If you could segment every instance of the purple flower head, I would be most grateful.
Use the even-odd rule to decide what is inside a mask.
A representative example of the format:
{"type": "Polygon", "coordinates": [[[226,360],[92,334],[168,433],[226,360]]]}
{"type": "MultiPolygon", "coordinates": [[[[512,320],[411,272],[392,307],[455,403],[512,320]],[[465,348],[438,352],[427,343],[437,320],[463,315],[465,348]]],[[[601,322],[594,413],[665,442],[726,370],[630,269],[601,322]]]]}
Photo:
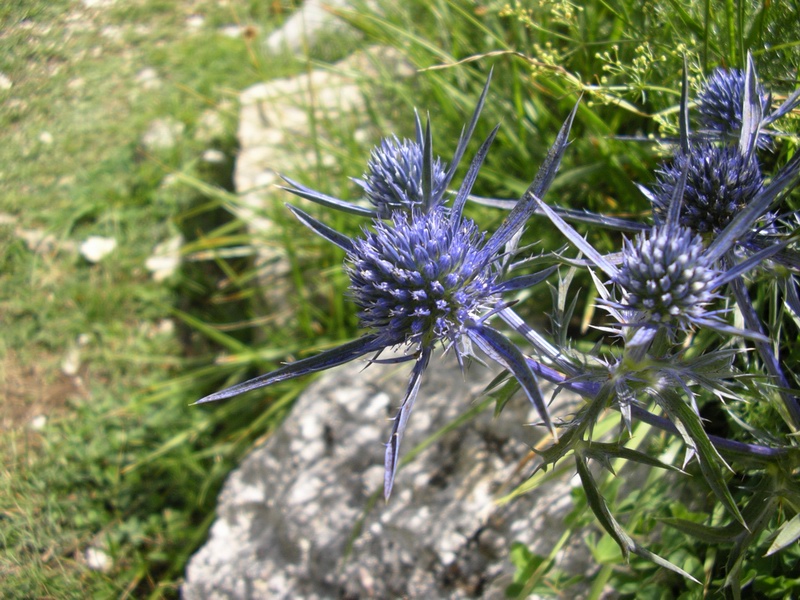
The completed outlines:
{"type": "Polygon", "coordinates": [[[762,188],[763,180],[758,163],[754,155],[746,158],[737,146],[721,146],[706,142],[699,142],[691,145],[688,151],[679,150],[671,164],[664,164],[657,173],[657,182],[653,197],[653,207],[657,217],[663,221],[670,202],[683,172],[687,172],[686,184],[682,200],[683,204],[679,224],[702,234],[721,231],[746,206],[758,195],[762,188]]]}
{"type": "Polygon", "coordinates": [[[701,237],[685,227],[652,227],[649,232],[638,234],[633,241],[625,240],[622,266],[613,279],[614,283],[622,290],[624,306],[639,310],[646,314],[649,321],[667,324],[676,324],[683,328],[705,314],[707,305],[717,298],[713,291],[718,274],[707,254],[701,237]]]}
{"type": "Polygon", "coordinates": [[[374,232],[366,231],[363,238],[354,240],[352,251],[347,256],[347,271],[351,280],[351,294],[358,308],[362,327],[379,332],[394,344],[405,343],[428,345],[437,340],[453,342],[463,334],[467,325],[498,303],[499,298],[496,292],[497,269],[487,258],[481,248],[484,237],[470,219],[462,219],[457,228],[450,225],[445,207],[437,207],[428,212],[395,212],[391,225],[376,221],[374,232]]]}
{"type": "MultiPolygon", "coordinates": [[[[717,68],[708,79],[705,85],[698,95],[697,102],[697,109],[701,126],[704,130],[726,139],[737,139],[741,130],[743,121],[743,107],[745,95],[745,71],[740,69],[729,69],[717,68]]],[[[771,103],[770,95],[766,93],[761,85],[757,85],[756,94],[760,101],[763,114],[767,114],[771,103]]],[[[769,136],[761,135],[758,140],[758,147],[765,148],[769,146],[769,136]]]]}
{"type": "MultiPolygon", "coordinates": [[[[381,140],[381,144],[373,149],[368,165],[368,170],[362,180],[355,180],[363,189],[368,199],[381,217],[388,218],[395,210],[408,211],[424,206],[423,173],[423,142],[420,138],[416,141],[405,139],[401,141],[395,136],[381,140]]],[[[440,158],[436,157],[432,166],[432,194],[438,204],[443,203],[448,180],[445,168],[440,158]]]]}
{"type": "Polygon", "coordinates": [[[686,227],[702,235],[709,244],[708,252],[715,262],[725,256],[728,263],[726,274],[744,272],[742,265],[754,266],[753,260],[763,262],[769,258],[787,265],[800,264],[791,252],[783,252],[787,243],[776,238],[767,238],[762,234],[774,228],[775,209],[782,198],[800,183],[800,155],[796,154],[766,181],[762,177],[756,154],[758,136],[765,126],[781,116],[798,103],[800,89],[765,119],[756,91],[758,84],[752,57],[748,55],[742,106],[743,123],[737,145],[719,145],[706,140],[693,142],[689,129],[688,74],[685,66],[680,107],[680,146],[672,163],[663,166],[657,173],[657,183],[653,190],[638,186],[652,203],[656,224],[670,223],[674,226],[686,227]],[[741,263],[734,250],[744,250],[749,258],[741,263]]]}
{"type": "Polygon", "coordinates": [[[372,207],[366,207],[318,192],[286,177],[282,178],[291,186],[284,188],[289,192],[327,207],[361,216],[388,219],[395,210],[408,211],[418,209],[425,212],[444,203],[446,193],[474,130],[485,100],[491,78],[490,74],[468,125],[463,129],[450,164],[446,167],[439,157],[434,159],[431,127],[429,119],[424,129],[416,111],[416,137],[414,141],[405,138],[402,142],[395,136],[385,138],[373,150],[363,179],[353,179],[363,190],[372,207]]]}
{"type": "Polygon", "coordinates": [[[288,206],[302,223],[346,252],[346,270],[350,278],[350,296],[359,309],[360,323],[368,332],[360,338],[205,397],[199,403],[215,401],[342,364],[372,354],[374,362],[387,347],[406,346],[406,355],[393,361],[414,361],[406,393],[399,410],[385,452],[384,496],[389,498],[398,466],[399,448],[425,372],[437,343],[454,350],[459,363],[474,355],[474,347],[512,373],[552,434],[557,437],[535,375],[521,351],[503,334],[487,324],[496,315],[552,355],[557,353],[518,318],[501,296],[539,284],[557,269],[553,266],[538,273],[506,277],[508,255],[516,251],[519,232],[536,209],[537,197],[547,190],[560,164],[577,107],[566,120],[534,182],[491,236],[480,232],[474,222],[463,216],[464,207],[497,130],[496,127],[478,150],[451,205],[444,206],[443,197],[472,132],[489,85],[487,81],[472,120],[459,141],[455,156],[444,177],[433,158],[429,123],[423,135],[418,120],[418,144],[387,141],[373,155],[367,180],[361,184],[365,190],[394,192],[410,180],[416,187],[417,175],[421,174],[421,196],[414,196],[408,187],[389,201],[399,205],[386,216],[384,208],[368,209],[328,196],[287,180],[293,187],[288,191],[324,206],[372,218],[371,227],[359,238],[351,239],[294,206],[288,206]],[[377,184],[378,173],[386,177],[377,184]]]}
{"type": "Polygon", "coordinates": [[[698,95],[697,102],[701,133],[704,137],[729,142],[751,137],[759,149],[771,149],[774,135],[780,134],[769,127],[795,108],[800,102],[800,88],[791,93],[781,105],[772,110],[772,96],[759,82],[752,56],[748,53],[746,70],[716,68],[698,95]]]}

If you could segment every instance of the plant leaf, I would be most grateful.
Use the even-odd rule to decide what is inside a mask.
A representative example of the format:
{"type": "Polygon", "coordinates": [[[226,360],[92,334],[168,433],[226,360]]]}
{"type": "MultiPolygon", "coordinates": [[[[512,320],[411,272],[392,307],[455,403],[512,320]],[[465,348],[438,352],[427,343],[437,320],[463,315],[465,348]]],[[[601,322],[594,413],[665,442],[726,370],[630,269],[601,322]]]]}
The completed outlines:
{"type": "Polygon", "coordinates": [[[288,204],[286,206],[298,219],[304,225],[322,237],[340,248],[346,252],[351,253],[353,249],[353,243],[350,238],[317,220],[298,208],[288,204]]]}
{"type": "Polygon", "coordinates": [[[399,448],[420,387],[423,373],[428,364],[431,354],[431,348],[422,348],[420,356],[415,364],[410,377],[406,394],[399,411],[394,419],[394,423],[390,439],[386,444],[385,457],[384,497],[387,501],[391,494],[398,465],[399,448]]]}
{"type": "Polygon", "coordinates": [[[658,468],[681,472],[682,470],[674,466],[662,462],[657,459],[646,454],[615,443],[613,444],[593,441],[583,450],[584,454],[588,457],[606,464],[613,458],[618,458],[658,468]]]}
{"type": "Polygon", "coordinates": [[[723,466],[729,470],[730,468],[713,445],[703,427],[700,417],[686,404],[681,396],[671,389],[664,388],[654,392],[655,396],[664,410],[676,425],[690,448],[695,451],[705,480],[718,499],[733,517],[746,528],[747,526],[725,481],[722,470],[723,466]]]}
{"type": "Polygon", "coordinates": [[[778,534],[764,556],[769,556],[785,548],[800,539],[800,514],[796,514],[792,519],[782,524],[778,530],[778,534]]]}
{"type": "Polygon", "coordinates": [[[360,216],[376,218],[378,215],[376,211],[356,205],[346,201],[318,192],[299,183],[285,176],[280,175],[282,179],[288,183],[292,187],[278,186],[277,187],[298,196],[324,206],[360,216]]]}
{"type": "Polygon", "coordinates": [[[214,393],[199,400],[193,404],[201,404],[226,399],[249,391],[308,374],[338,366],[370,353],[382,350],[391,344],[378,334],[371,334],[346,343],[311,357],[287,364],[271,372],[214,393]]]}
{"type": "Polygon", "coordinates": [[[733,522],[723,527],[713,527],[687,520],[678,518],[663,518],[658,521],[709,544],[722,544],[733,543],[736,539],[744,530],[740,523],[733,522]]]}
{"type": "Polygon", "coordinates": [[[476,343],[485,354],[511,372],[518,381],[544,423],[548,428],[553,438],[557,440],[558,436],[552,423],[544,400],[539,389],[538,382],[521,351],[501,333],[487,326],[478,324],[467,329],[467,334],[472,341],[476,343]]]}
{"type": "Polygon", "coordinates": [[[589,469],[587,461],[582,451],[576,449],[574,453],[578,474],[581,480],[582,486],[587,498],[587,502],[603,528],[619,546],[626,564],[629,559],[629,554],[635,547],[634,541],[623,529],[612,515],[589,469]]]}

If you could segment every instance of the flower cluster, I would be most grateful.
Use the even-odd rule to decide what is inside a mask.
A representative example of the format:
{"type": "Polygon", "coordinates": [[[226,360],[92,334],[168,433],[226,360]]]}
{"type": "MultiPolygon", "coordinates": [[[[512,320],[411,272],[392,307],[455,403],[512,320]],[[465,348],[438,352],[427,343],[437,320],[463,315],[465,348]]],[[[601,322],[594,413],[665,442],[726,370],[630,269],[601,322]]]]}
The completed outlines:
{"type": "Polygon", "coordinates": [[[720,145],[702,141],[690,145],[688,152],[678,151],[673,161],[663,166],[658,173],[653,206],[657,217],[663,218],[683,172],[687,173],[680,224],[700,233],[717,233],[725,228],[736,215],[743,210],[762,189],[763,180],[756,157],[744,155],[736,146],[720,145]]]}
{"type": "MultiPolygon", "coordinates": [[[[777,240],[770,244],[758,233],[775,218],[767,212],[778,197],[786,194],[800,180],[800,158],[796,155],[765,185],[756,154],[758,140],[767,121],[759,116],[768,108],[767,97],[759,86],[752,58],[748,57],[748,70],[740,77],[726,77],[719,71],[711,78],[698,103],[716,107],[716,114],[739,115],[739,136],[734,140],[713,141],[692,139],[688,119],[688,80],[685,72],[681,105],[681,140],[673,159],[658,170],[655,190],[639,187],[651,202],[657,228],[643,226],[633,242],[627,240],[621,253],[622,269],[600,254],[551,208],[543,204],[541,208],[570,240],[596,266],[603,270],[619,290],[623,301],[606,301],[609,306],[634,309],[640,313],[627,324],[649,323],[654,330],[663,325],[678,325],[683,329],[701,326],[766,342],[761,329],[751,321],[746,330],[731,327],[719,319],[720,311],[708,310],[722,284],[735,283],[743,274],[785,251],[785,243],[777,240]],[[742,261],[737,249],[748,250],[751,256],[742,261]]],[[[595,216],[592,222],[614,227],[616,220],[595,216]]],[[[795,93],[786,103],[793,106],[795,93]]]]}
{"type": "Polygon", "coordinates": [[[405,360],[414,362],[406,394],[394,422],[392,433],[386,445],[384,495],[389,498],[397,469],[400,444],[425,371],[437,344],[454,349],[462,369],[475,348],[513,373],[547,427],[557,437],[535,376],[521,350],[499,331],[487,324],[497,314],[517,329],[522,326],[502,295],[537,284],[554,272],[554,268],[509,278],[503,257],[514,248],[515,238],[536,207],[537,196],[543,195],[554,178],[566,145],[575,110],[567,119],[533,185],[492,235],[480,231],[475,223],[462,215],[464,206],[498,128],[493,131],[479,149],[451,205],[445,206],[444,196],[474,128],[488,89],[488,81],[471,121],[458,144],[454,158],[446,172],[433,156],[430,123],[424,132],[417,118],[417,142],[383,141],[372,155],[364,181],[359,181],[374,208],[370,209],[316,192],[289,179],[288,191],[327,207],[373,218],[369,227],[364,227],[362,237],[352,239],[338,232],[298,208],[288,207],[305,225],[346,252],[346,270],[350,278],[350,296],[359,309],[360,324],[368,332],[361,338],[203,398],[200,403],[215,401],[337,365],[392,347],[406,347],[405,360]]]}
{"type": "MultiPolygon", "coordinates": [[[[738,136],[741,130],[743,122],[743,109],[745,98],[745,71],[738,69],[730,69],[716,68],[708,79],[697,97],[697,109],[701,127],[724,138],[734,138],[738,136]]],[[[764,92],[763,87],[759,85],[756,89],[756,95],[760,101],[762,112],[767,112],[771,101],[770,95],[764,92]]]]}
{"type": "MultiPolygon", "coordinates": [[[[288,208],[304,225],[346,252],[345,270],[350,279],[349,297],[357,307],[360,325],[366,331],[360,338],[203,398],[200,402],[216,401],[368,356],[374,361],[386,348],[402,348],[398,362],[413,362],[408,384],[385,449],[384,495],[388,499],[394,484],[401,442],[425,372],[437,347],[453,351],[463,369],[469,357],[487,358],[503,366],[536,409],[554,444],[540,453],[544,467],[571,454],[593,511],[626,556],[632,551],[685,575],[680,568],[642,549],[612,517],[595,483],[587,458],[606,464],[623,456],[652,466],[664,466],[652,457],[618,444],[597,443],[593,427],[606,409],[618,409],[629,432],[634,418],[681,436],[718,501],[745,532],[749,525],[728,487],[724,452],[766,462],[782,460],[787,450],[709,436],[698,409],[698,388],[715,398],[736,398],[730,341],[741,337],[754,345],[790,428],[800,431],[800,402],[748,291],[743,278],[758,267],[775,277],[789,314],[800,315],[796,275],[800,270],[800,256],[791,245],[799,218],[794,211],[781,212],[781,199],[800,182],[800,152],[770,176],[762,175],[758,152],[769,147],[775,121],[800,102],[800,90],[771,112],[771,95],[760,86],[751,56],[744,71],[715,71],[697,98],[700,134],[690,132],[688,78],[685,67],[679,112],[681,134],[672,159],[658,169],[654,188],[639,187],[651,203],[651,220],[645,223],[548,206],[543,200],[561,163],[577,105],[564,123],[536,176],[520,199],[485,199],[470,195],[498,128],[494,129],[477,151],[458,189],[449,187],[473,132],[486,97],[488,81],[449,164],[434,156],[431,127],[416,118],[416,140],[385,138],[372,153],[363,179],[356,180],[368,202],[351,202],[325,195],[285,177],[288,192],[317,204],[364,218],[360,236],[349,238],[294,205],[288,208]],[[621,347],[580,353],[557,330],[553,344],[517,315],[505,295],[537,285],[554,273],[557,267],[512,276],[512,271],[535,262],[519,246],[523,226],[535,214],[544,215],[581,254],[570,258],[564,250],[547,256],[544,262],[589,268],[600,304],[614,320],[597,328],[621,337],[621,347]],[[561,421],[558,435],[539,387],[540,376],[583,395],[587,404],[570,419],[561,421]],[[602,255],[569,221],[578,221],[634,234],[617,253],[602,255]],[[493,232],[484,232],[463,213],[469,199],[511,211],[493,232]],[[701,346],[695,356],[685,350],[695,334],[707,331],[726,340],[701,346]],[[513,338],[490,324],[496,318],[512,330],[513,338]],[[734,302],[743,323],[730,322],[734,302]],[[531,346],[523,352],[520,339],[531,346]]],[[[561,279],[558,285],[554,331],[569,321],[568,283],[561,279]]]]}
{"type": "Polygon", "coordinates": [[[497,269],[481,250],[482,236],[472,221],[464,219],[454,228],[443,207],[435,207],[428,213],[394,212],[391,224],[376,222],[374,231],[365,231],[364,237],[356,240],[347,259],[353,299],[358,307],[362,327],[381,333],[390,344],[410,343],[428,345],[434,340],[456,341],[463,333],[465,324],[478,319],[497,303],[496,287],[497,269]]]}
{"type": "Polygon", "coordinates": [[[748,56],[748,70],[716,68],[699,93],[696,102],[701,133],[713,140],[727,142],[735,140],[741,136],[742,132],[756,123],[759,130],[756,142],[760,149],[770,149],[773,145],[772,139],[777,133],[769,127],[800,104],[800,88],[792,93],[781,105],[771,112],[772,95],[759,84],[756,78],[752,61],[748,56]]]}

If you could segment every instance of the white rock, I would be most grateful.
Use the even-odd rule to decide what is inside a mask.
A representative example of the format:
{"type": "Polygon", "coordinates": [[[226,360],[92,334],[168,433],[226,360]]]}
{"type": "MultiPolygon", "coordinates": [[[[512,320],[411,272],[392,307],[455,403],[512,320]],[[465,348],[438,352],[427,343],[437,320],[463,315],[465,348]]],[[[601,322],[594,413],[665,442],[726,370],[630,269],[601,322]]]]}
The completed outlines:
{"type": "Polygon", "coordinates": [[[271,34],[264,43],[264,48],[271,53],[275,53],[285,50],[295,54],[302,52],[318,38],[322,32],[329,33],[346,33],[355,36],[355,31],[342,20],[335,16],[329,8],[335,8],[344,7],[351,3],[347,0],[306,0],[298,10],[284,23],[282,27],[271,34]]]}
{"type": "Polygon", "coordinates": [[[81,364],[81,357],[79,348],[73,345],[66,353],[61,364],[61,370],[66,375],[72,377],[78,374],[81,364]]]}
{"type": "Polygon", "coordinates": [[[51,133],[47,131],[44,131],[39,134],[38,138],[41,143],[47,145],[52,145],[54,139],[51,133]]]}
{"type": "Polygon", "coordinates": [[[39,431],[43,430],[46,425],[47,421],[47,417],[44,415],[39,415],[32,418],[29,422],[29,428],[34,431],[39,431]]]}
{"type": "Polygon", "coordinates": [[[121,27],[113,25],[108,25],[103,27],[100,32],[103,37],[110,41],[115,42],[122,40],[123,36],[123,30],[121,27]]]}
{"type": "Polygon", "coordinates": [[[225,123],[219,113],[214,110],[208,109],[203,112],[198,120],[194,138],[204,142],[209,142],[223,137],[226,133],[225,123]]]}
{"type": "Polygon", "coordinates": [[[17,228],[14,233],[24,241],[30,251],[48,253],[55,250],[57,243],[55,236],[39,229],[27,229],[17,228]]]}
{"type": "Polygon", "coordinates": [[[135,77],[135,81],[145,90],[152,90],[160,88],[162,86],[162,82],[158,75],[157,71],[150,66],[139,71],[135,77]]]}
{"type": "Polygon", "coordinates": [[[79,252],[87,261],[94,263],[98,262],[115,250],[117,243],[117,239],[99,236],[90,236],[80,245],[79,252]]]}
{"type": "Polygon", "coordinates": [[[175,330],[175,322],[171,319],[162,319],[157,322],[154,332],[159,335],[169,336],[173,334],[175,330]]]}
{"type": "Polygon", "coordinates": [[[185,22],[188,29],[193,30],[198,30],[203,26],[205,22],[205,18],[201,15],[190,15],[185,22]]]}
{"type": "Polygon", "coordinates": [[[183,243],[183,237],[179,235],[173,237],[166,241],[159,244],[154,248],[153,253],[145,262],[146,269],[151,272],[155,281],[161,282],[173,275],[180,265],[181,261],[180,249],[183,243]]]}
{"type": "Polygon", "coordinates": [[[221,151],[216,149],[209,149],[203,152],[202,157],[203,161],[212,164],[220,164],[224,163],[226,158],[225,154],[221,151]]]}
{"type": "Polygon", "coordinates": [[[8,90],[12,88],[13,82],[4,74],[0,72],[0,90],[8,90]]]}
{"type": "Polygon", "coordinates": [[[245,28],[240,25],[228,25],[222,27],[218,29],[218,32],[226,37],[233,38],[237,38],[241,36],[245,28]]]}
{"type": "Polygon", "coordinates": [[[93,570],[105,573],[111,570],[112,562],[111,557],[104,551],[98,548],[91,547],[86,550],[85,555],[86,562],[88,567],[93,570]]]}
{"type": "Polygon", "coordinates": [[[175,146],[179,137],[183,134],[185,128],[184,124],[172,118],[158,118],[151,122],[142,138],[142,145],[149,151],[167,150],[175,146]]]}
{"type": "Polygon", "coordinates": [[[14,225],[17,221],[17,216],[6,213],[0,213],[0,226],[7,225],[14,225]]]}

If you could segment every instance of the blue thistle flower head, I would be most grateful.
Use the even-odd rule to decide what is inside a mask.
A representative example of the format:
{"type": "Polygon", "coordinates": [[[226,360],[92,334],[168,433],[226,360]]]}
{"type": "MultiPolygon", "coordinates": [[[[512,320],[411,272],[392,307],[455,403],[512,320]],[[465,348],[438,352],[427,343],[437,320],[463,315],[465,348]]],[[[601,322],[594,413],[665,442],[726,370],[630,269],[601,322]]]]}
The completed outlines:
{"type": "MultiPolygon", "coordinates": [[[[715,133],[724,138],[734,138],[738,136],[743,124],[743,107],[745,95],[745,71],[740,69],[729,69],[717,68],[708,79],[705,85],[698,95],[697,100],[697,108],[701,125],[704,129],[715,133]]],[[[756,85],[757,97],[761,100],[762,114],[767,114],[770,103],[770,95],[765,92],[762,86],[756,85]]],[[[769,145],[769,137],[761,135],[758,142],[759,147],[763,148],[769,145]]]]}
{"type": "Polygon", "coordinates": [[[397,414],[385,452],[384,496],[390,495],[398,465],[399,448],[426,369],[437,342],[454,349],[460,364],[473,354],[473,346],[512,373],[556,440],[557,436],[533,371],[520,349],[504,335],[487,324],[496,315],[552,357],[559,353],[521,320],[501,298],[504,293],[524,289],[540,283],[556,270],[554,266],[537,273],[506,278],[508,256],[516,252],[518,235],[553,180],[565,150],[577,104],[562,127],[533,183],[492,235],[485,235],[462,213],[480,169],[499,128],[494,129],[476,153],[450,207],[442,200],[475,126],[488,89],[488,80],[469,124],[461,134],[452,163],[445,172],[440,162],[433,159],[430,122],[424,132],[417,118],[417,143],[387,138],[373,154],[365,181],[359,183],[370,195],[375,209],[369,209],[323,194],[286,178],[291,193],[336,210],[372,218],[371,229],[364,229],[362,236],[353,240],[292,205],[288,207],[303,224],[346,252],[345,268],[351,280],[350,295],[359,309],[360,324],[369,331],[359,338],[316,355],[284,365],[271,372],[207,396],[197,403],[221,400],[296,377],[334,367],[371,354],[376,362],[382,350],[401,345],[414,347],[392,362],[414,361],[405,397],[397,414]]]}
{"type": "Polygon", "coordinates": [[[321,193],[287,177],[282,178],[291,186],[284,189],[296,195],[333,209],[361,216],[384,219],[389,219],[395,210],[408,211],[419,209],[424,212],[444,203],[446,193],[473,133],[485,100],[491,78],[491,74],[479,98],[470,122],[462,131],[450,164],[446,167],[439,157],[434,159],[431,127],[429,118],[424,129],[417,113],[416,115],[416,140],[400,140],[395,136],[384,138],[378,146],[373,149],[364,178],[354,180],[364,191],[373,208],[366,207],[321,193]]]}
{"type": "MultiPolygon", "coordinates": [[[[355,180],[363,189],[368,199],[381,217],[387,218],[396,210],[409,211],[424,205],[423,174],[423,145],[421,140],[414,141],[407,139],[400,140],[395,136],[385,138],[373,150],[362,180],[355,180]]],[[[440,158],[436,157],[432,164],[432,196],[440,205],[443,201],[448,181],[446,169],[440,158]]]]}
{"type": "Polygon", "coordinates": [[[467,325],[475,321],[499,301],[496,291],[497,270],[482,250],[484,236],[470,219],[463,218],[454,228],[448,218],[448,212],[441,205],[428,212],[394,212],[391,225],[377,220],[374,232],[366,231],[364,237],[354,241],[352,250],[347,257],[347,271],[351,280],[351,294],[360,311],[359,315],[362,327],[381,333],[390,344],[409,343],[427,346],[438,340],[454,342],[462,336],[467,325]]]}
{"type": "Polygon", "coordinates": [[[684,171],[687,173],[679,224],[702,234],[722,231],[737,214],[759,194],[763,186],[763,180],[758,163],[753,153],[748,157],[743,155],[737,146],[721,146],[706,142],[699,142],[690,146],[688,152],[679,151],[671,164],[664,165],[657,173],[657,182],[653,199],[653,207],[657,217],[663,220],[684,171]]]}
{"type": "Polygon", "coordinates": [[[623,306],[643,311],[651,322],[677,325],[684,328],[704,316],[708,305],[717,297],[714,291],[719,275],[708,255],[701,236],[685,227],[668,226],[654,227],[649,231],[636,235],[633,241],[625,240],[622,266],[612,279],[623,292],[623,306]]]}

